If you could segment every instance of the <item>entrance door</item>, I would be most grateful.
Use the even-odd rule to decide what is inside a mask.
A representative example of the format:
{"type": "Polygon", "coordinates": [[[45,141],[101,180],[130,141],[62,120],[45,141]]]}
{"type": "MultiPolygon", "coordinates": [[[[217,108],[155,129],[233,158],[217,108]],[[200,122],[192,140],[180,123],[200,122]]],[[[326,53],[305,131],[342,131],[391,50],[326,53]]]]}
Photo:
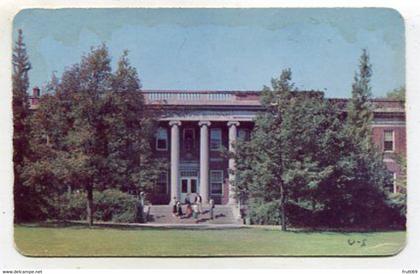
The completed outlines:
{"type": "Polygon", "coordinates": [[[198,193],[198,189],[199,189],[198,185],[198,181],[197,177],[182,177],[181,180],[181,185],[180,200],[183,204],[188,193],[190,193],[190,197],[191,202],[193,202],[192,199],[195,195],[191,195],[191,194],[195,193],[194,194],[198,193]]]}

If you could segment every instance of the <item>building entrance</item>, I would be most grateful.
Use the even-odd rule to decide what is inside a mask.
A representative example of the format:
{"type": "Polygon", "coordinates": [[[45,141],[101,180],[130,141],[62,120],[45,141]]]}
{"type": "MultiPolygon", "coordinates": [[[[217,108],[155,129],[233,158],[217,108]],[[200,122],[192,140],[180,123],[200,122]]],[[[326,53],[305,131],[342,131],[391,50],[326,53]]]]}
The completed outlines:
{"type": "Polygon", "coordinates": [[[193,199],[199,191],[199,188],[198,177],[181,177],[180,199],[181,203],[185,203],[185,199],[188,193],[190,193],[190,201],[193,202],[193,199]]]}

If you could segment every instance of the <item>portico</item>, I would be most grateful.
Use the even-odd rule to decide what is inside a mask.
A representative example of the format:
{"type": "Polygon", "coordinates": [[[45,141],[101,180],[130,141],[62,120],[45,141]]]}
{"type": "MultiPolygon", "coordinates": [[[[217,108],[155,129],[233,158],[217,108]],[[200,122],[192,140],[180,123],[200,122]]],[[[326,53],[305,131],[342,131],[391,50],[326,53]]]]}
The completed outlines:
{"type": "MultiPolygon", "coordinates": [[[[224,158],[210,157],[222,152],[222,136],[228,136],[227,142],[229,151],[233,152],[235,143],[237,138],[237,128],[241,123],[235,120],[227,121],[216,121],[215,127],[211,128],[213,122],[208,120],[190,121],[180,120],[170,120],[168,124],[170,128],[170,138],[171,142],[170,149],[170,190],[171,204],[174,197],[180,200],[185,199],[187,193],[193,194],[196,193],[202,197],[204,203],[208,203],[212,193],[214,195],[218,191],[214,190],[216,184],[213,184],[213,192],[209,193],[211,187],[209,178],[210,174],[210,160],[214,161],[213,165],[216,166],[219,160],[223,166],[224,158]],[[194,161],[194,156],[183,155],[185,159],[181,165],[181,152],[193,154],[193,150],[195,146],[195,139],[199,140],[198,161],[194,161]],[[194,123],[198,129],[199,137],[195,138],[194,134],[188,135],[187,131],[195,132],[193,127],[194,123]],[[186,122],[190,123],[181,130],[182,125],[186,122]],[[179,148],[183,142],[184,152],[179,148]],[[220,148],[218,144],[218,134],[220,137],[220,148]],[[208,135],[211,129],[213,136],[208,135]],[[220,132],[223,128],[227,132],[220,132]],[[225,125],[222,129],[220,125],[225,125]],[[188,144],[185,142],[193,142],[188,144]]],[[[227,175],[227,180],[223,180],[223,184],[229,185],[226,189],[228,193],[224,193],[220,189],[221,195],[226,195],[229,204],[237,204],[232,183],[234,177],[235,163],[234,159],[229,159],[227,167],[219,167],[222,174],[227,175]]],[[[217,176],[219,169],[211,172],[213,181],[217,176]]]]}
{"type": "Polygon", "coordinates": [[[237,205],[234,188],[232,183],[235,178],[235,161],[226,157],[227,150],[233,152],[238,138],[248,137],[253,127],[255,115],[265,110],[259,102],[259,92],[205,91],[174,91],[144,91],[146,103],[152,109],[164,110],[158,114],[159,126],[155,146],[155,152],[157,157],[168,163],[168,168],[162,171],[162,175],[156,183],[153,193],[152,204],[172,204],[174,196],[184,203],[186,195],[194,193],[200,194],[204,203],[208,203],[211,197],[216,204],[229,205],[237,205]]]}

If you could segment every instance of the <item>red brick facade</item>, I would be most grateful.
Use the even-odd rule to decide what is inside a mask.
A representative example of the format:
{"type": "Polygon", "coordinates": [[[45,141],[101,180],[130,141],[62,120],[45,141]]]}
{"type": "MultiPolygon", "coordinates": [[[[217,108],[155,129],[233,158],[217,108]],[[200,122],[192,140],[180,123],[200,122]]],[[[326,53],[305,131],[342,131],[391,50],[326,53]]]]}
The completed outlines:
{"type": "MultiPolygon", "coordinates": [[[[161,185],[157,187],[152,199],[152,203],[168,204],[173,193],[180,193],[183,186],[181,181],[183,177],[196,178],[198,185],[195,186],[198,192],[200,181],[200,121],[210,121],[208,128],[208,142],[211,143],[211,132],[215,129],[221,132],[221,144],[225,149],[229,148],[229,122],[237,122],[236,130],[244,132],[244,130],[250,131],[253,126],[253,120],[258,112],[264,111],[259,101],[260,92],[252,91],[243,92],[235,91],[144,91],[145,103],[150,107],[158,106],[165,111],[160,119],[160,127],[166,139],[166,149],[155,149],[155,155],[165,161],[171,163],[171,121],[178,121],[179,139],[179,157],[180,167],[176,173],[178,177],[178,190],[174,192],[171,188],[171,174],[174,174],[170,169],[166,170],[166,177],[162,176],[161,185]],[[185,139],[185,130],[189,130],[188,145],[185,139]]],[[[397,179],[401,171],[396,161],[396,155],[406,155],[406,139],[405,112],[403,102],[385,99],[376,99],[372,101],[374,112],[374,122],[372,126],[372,135],[373,141],[384,154],[384,161],[390,172],[394,173],[397,179]],[[387,142],[388,151],[384,151],[385,147],[385,142],[387,142]],[[388,139],[384,140],[386,134],[388,139]]],[[[208,188],[209,198],[213,198],[217,204],[227,204],[229,200],[229,164],[219,151],[211,149],[211,144],[208,149],[208,169],[209,175],[208,188]],[[212,172],[220,174],[220,170],[223,174],[222,186],[215,184],[218,188],[217,193],[211,192],[212,172]]],[[[342,110],[344,115],[348,99],[328,99],[342,110]]],[[[32,110],[37,108],[39,97],[39,89],[34,89],[33,94],[30,98],[32,110]]]]}

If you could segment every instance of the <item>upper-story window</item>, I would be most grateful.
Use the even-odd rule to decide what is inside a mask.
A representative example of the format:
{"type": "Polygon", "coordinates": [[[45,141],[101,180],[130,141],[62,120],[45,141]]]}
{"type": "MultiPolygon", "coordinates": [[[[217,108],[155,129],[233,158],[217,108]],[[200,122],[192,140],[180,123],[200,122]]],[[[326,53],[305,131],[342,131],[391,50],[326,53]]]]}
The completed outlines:
{"type": "Polygon", "coordinates": [[[213,150],[220,150],[222,145],[222,132],[220,128],[214,128],[210,129],[210,149],[213,150]]]}
{"type": "Polygon", "coordinates": [[[394,131],[392,130],[385,130],[384,133],[384,151],[386,152],[390,152],[394,151],[395,142],[394,139],[394,131]]]}
{"type": "Polygon", "coordinates": [[[168,136],[167,129],[165,128],[158,128],[158,130],[156,134],[156,150],[162,151],[166,151],[168,148],[168,136]]]}
{"type": "Polygon", "coordinates": [[[195,134],[194,129],[190,128],[185,128],[183,132],[183,138],[184,148],[186,151],[190,151],[194,149],[195,147],[195,134]]]}

